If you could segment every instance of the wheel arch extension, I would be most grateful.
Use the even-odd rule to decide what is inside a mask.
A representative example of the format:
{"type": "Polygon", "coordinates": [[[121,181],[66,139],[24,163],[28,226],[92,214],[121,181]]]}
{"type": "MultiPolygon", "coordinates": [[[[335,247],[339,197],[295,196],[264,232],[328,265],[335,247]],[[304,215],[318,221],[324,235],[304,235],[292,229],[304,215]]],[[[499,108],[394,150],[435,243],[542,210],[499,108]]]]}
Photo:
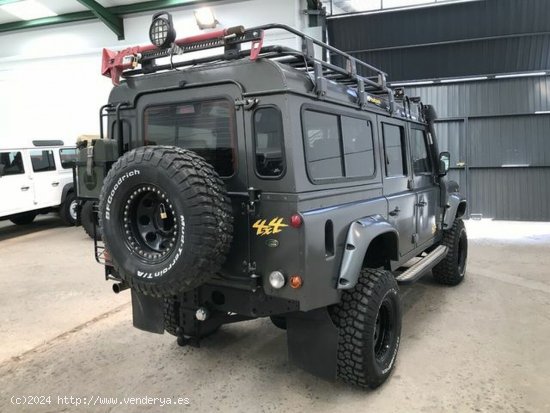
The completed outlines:
{"type": "Polygon", "coordinates": [[[443,224],[443,229],[448,229],[452,227],[455,218],[459,218],[465,215],[467,207],[467,199],[461,194],[457,192],[449,194],[444,217],[443,224]]]}
{"type": "Polygon", "coordinates": [[[67,195],[71,192],[74,192],[74,184],[71,182],[64,185],[62,192],[61,203],[63,203],[66,199],[67,195]]]}
{"type": "Polygon", "coordinates": [[[336,288],[339,289],[351,289],[356,285],[358,278],[360,269],[364,266],[376,267],[381,266],[385,266],[389,261],[398,259],[398,243],[399,235],[397,230],[382,215],[374,215],[353,221],[348,230],[347,236],[336,288]]]}

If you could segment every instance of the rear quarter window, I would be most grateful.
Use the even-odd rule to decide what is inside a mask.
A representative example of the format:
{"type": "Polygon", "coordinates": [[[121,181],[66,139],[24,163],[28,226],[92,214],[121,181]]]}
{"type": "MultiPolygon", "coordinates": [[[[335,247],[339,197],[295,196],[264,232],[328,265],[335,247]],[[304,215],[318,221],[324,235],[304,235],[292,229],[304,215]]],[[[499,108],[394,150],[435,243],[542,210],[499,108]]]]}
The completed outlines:
{"type": "Polygon", "coordinates": [[[25,171],[23,162],[22,153],[18,151],[13,151],[9,152],[0,152],[0,176],[6,176],[13,175],[24,174],[25,171]]]}

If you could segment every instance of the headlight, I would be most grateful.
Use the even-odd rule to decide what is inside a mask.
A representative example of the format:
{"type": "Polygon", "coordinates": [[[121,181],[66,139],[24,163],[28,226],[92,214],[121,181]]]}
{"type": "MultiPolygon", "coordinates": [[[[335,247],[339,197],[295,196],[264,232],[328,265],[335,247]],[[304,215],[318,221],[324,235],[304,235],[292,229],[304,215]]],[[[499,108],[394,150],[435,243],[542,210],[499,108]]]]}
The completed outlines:
{"type": "Polygon", "coordinates": [[[149,37],[153,45],[159,48],[166,48],[172,44],[176,38],[176,34],[175,30],[173,26],[172,17],[169,13],[165,12],[160,12],[153,15],[153,19],[149,31],[149,37]]]}

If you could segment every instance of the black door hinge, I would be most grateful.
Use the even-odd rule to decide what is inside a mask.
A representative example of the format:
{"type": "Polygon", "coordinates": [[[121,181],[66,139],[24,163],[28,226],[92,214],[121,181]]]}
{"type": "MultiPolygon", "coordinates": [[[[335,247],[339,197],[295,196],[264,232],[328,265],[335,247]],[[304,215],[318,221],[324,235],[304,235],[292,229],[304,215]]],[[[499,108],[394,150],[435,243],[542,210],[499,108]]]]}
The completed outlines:
{"type": "Polygon", "coordinates": [[[261,196],[261,190],[251,187],[249,188],[248,189],[248,195],[249,197],[247,205],[247,212],[252,215],[255,214],[256,210],[256,205],[260,202],[261,196]]]}

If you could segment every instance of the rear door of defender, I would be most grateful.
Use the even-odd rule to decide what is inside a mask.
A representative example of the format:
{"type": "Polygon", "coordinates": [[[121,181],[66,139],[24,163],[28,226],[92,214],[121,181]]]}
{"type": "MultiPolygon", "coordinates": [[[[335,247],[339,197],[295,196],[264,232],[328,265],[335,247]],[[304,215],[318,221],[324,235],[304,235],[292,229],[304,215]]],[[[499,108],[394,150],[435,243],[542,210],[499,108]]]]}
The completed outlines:
{"type": "Polygon", "coordinates": [[[212,165],[223,180],[232,203],[234,220],[232,245],[220,276],[231,277],[233,281],[248,282],[249,245],[249,235],[246,229],[250,227],[246,206],[248,205],[246,144],[244,130],[243,108],[235,103],[241,101],[241,90],[234,84],[227,83],[223,85],[191,87],[180,90],[147,94],[139,98],[136,108],[140,121],[137,126],[138,134],[138,145],[164,145],[175,146],[194,151],[212,165]],[[242,275],[242,280],[234,280],[235,275],[242,275]]]}

